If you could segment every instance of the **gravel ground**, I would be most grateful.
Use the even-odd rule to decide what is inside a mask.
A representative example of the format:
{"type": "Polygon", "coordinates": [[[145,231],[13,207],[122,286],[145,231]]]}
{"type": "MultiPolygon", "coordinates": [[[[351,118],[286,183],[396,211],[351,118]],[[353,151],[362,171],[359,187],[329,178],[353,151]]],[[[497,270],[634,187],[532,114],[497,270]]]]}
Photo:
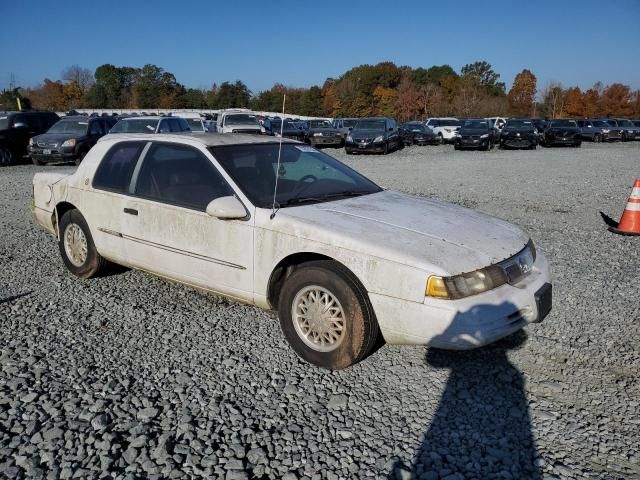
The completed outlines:
{"type": "Polygon", "coordinates": [[[328,150],[384,186],[419,195],[433,196],[491,213],[525,227],[550,260],[554,273],[554,309],[545,321],[499,344],[471,352],[445,352],[417,347],[383,347],[366,360],[345,371],[327,372],[302,363],[285,343],[274,315],[136,272],[126,271],[90,281],[78,280],[64,269],[55,241],[32,224],[29,211],[33,173],[71,168],[19,166],[0,171],[0,478],[298,478],[463,479],[640,478],[639,297],[640,239],[610,235],[599,217],[599,209],[618,219],[639,169],[640,143],[529,151],[455,152],[451,146],[407,148],[387,156],[347,156],[341,151],[328,150]]]}

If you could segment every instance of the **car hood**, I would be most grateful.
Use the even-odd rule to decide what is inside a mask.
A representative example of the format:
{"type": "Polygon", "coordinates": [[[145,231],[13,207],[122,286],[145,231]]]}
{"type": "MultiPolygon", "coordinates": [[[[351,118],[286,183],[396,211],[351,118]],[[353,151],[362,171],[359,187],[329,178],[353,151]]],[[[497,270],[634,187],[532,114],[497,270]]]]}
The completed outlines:
{"type": "Polygon", "coordinates": [[[84,137],[84,134],[58,133],[44,133],[34,137],[34,142],[44,143],[51,144],[60,144],[67,140],[71,138],[76,138],[76,139],[84,137]]]}
{"type": "Polygon", "coordinates": [[[524,248],[530,237],[521,229],[507,222],[480,212],[434,199],[423,198],[392,191],[383,191],[378,193],[336,201],[286,208],[279,211],[278,216],[288,234],[298,235],[309,239],[424,269],[434,274],[451,275],[471,271],[497,263],[512,256],[524,248]]]}
{"type": "Polygon", "coordinates": [[[355,129],[351,131],[351,136],[354,138],[369,138],[373,137],[374,138],[381,135],[385,134],[385,129],[361,129],[355,130],[355,129]]]}
{"type": "Polygon", "coordinates": [[[535,130],[533,128],[529,127],[519,127],[521,128],[515,127],[505,127],[502,131],[502,133],[529,133],[533,134],[535,130]]]}
{"type": "Polygon", "coordinates": [[[546,130],[548,131],[555,132],[569,132],[576,133],[580,130],[579,129],[578,127],[557,127],[553,126],[555,127],[550,127],[546,130]]]}

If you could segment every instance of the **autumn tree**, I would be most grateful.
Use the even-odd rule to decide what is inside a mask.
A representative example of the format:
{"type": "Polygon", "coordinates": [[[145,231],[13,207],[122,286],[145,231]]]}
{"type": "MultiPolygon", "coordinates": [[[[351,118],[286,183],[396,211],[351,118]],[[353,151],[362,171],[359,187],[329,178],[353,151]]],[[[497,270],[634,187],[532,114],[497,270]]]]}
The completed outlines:
{"type": "Polygon", "coordinates": [[[564,112],[565,91],[560,83],[552,81],[547,85],[542,94],[542,103],[540,106],[542,115],[548,118],[554,119],[563,116],[564,112]]]}
{"type": "Polygon", "coordinates": [[[573,87],[567,89],[565,93],[564,108],[564,114],[569,117],[576,118],[585,118],[585,109],[583,93],[579,87],[573,87]]]}
{"type": "Polygon", "coordinates": [[[395,113],[400,121],[404,121],[413,119],[417,117],[420,111],[420,96],[418,90],[409,77],[404,76],[398,87],[395,105],[395,113]]]}
{"type": "Polygon", "coordinates": [[[500,75],[494,71],[492,65],[485,61],[478,61],[471,64],[467,64],[462,67],[461,72],[462,76],[471,77],[476,77],[479,84],[487,89],[488,92],[495,95],[504,95],[505,91],[505,86],[504,82],[499,82],[500,75]]]}
{"type": "Polygon", "coordinates": [[[509,108],[512,113],[517,116],[531,116],[537,90],[537,80],[535,75],[528,69],[523,69],[515,78],[511,89],[508,94],[508,98],[509,108]]]}
{"type": "Polygon", "coordinates": [[[94,75],[89,69],[80,67],[77,63],[66,68],[62,73],[62,79],[68,83],[75,83],[84,95],[95,82],[94,75]]]}
{"type": "Polygon", "coordinates": [[[631,91],[629,86],[618,83],[614,83],[607,86],[602,93],[601,100],[602,113],[606,116],[617,116],[628,117],[632,115],[633,111],[631,91]]]}

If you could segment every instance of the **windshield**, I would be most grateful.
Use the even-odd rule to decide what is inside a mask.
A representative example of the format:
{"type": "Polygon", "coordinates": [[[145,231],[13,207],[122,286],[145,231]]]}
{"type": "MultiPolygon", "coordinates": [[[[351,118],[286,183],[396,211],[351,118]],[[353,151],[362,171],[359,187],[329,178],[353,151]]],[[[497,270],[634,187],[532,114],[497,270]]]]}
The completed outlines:
{"type": "Polygon", "coordinates": [[[604,121],[601,121],[598,120],[590,122],[594,127],[605,128],[611,127],[610,126],[610,124],[609,124],[604,121]]]}
{"type": "Polygon", "coordinates": [[[385,119],[364,119],[358,121],[354,129],[385,130],[385,119]]]}
{"type": "Polygon", "coordinates": [[[488,129],[489,127],[489,123],[485,120],[466,120],[463,125],[464,128],[475,129],[488,129]]]}
{"type": "Polygon", "coordinates": [[[427,129],[425,125],[421,123],[410,123],[404,125],[404,128],[411,131],[412,132],[419,132],[423,133],[427,131],[427,129]]]}
{"type": "Polygon", "coordinates": [[[51,126],[47,133],[65,133],[77,135],[81,135],[86,133],[88,126],[88,121],[77,121],[63,120],[58,122],[51,126]]]}
{"type": "Polygon", "coordinates": [[[111,129],[109,133],[155,133],[159,122],[159,120],[153,119],[124,119],[117,122],[115,126],[111,129]]]}
{"type": "Polygon", "coordinates": [[[343,120],[343,126],[349,128],[349,127],[353,127],[357,124],[357,120],[356,119],[352,119],[350,120],[343,120]]]}
{"type": "Polygon", "coordinates": [[[571,120],[554,120],[550,123],[550,127],[577,127],[577,125],[575,121],[571,120]]]}
{"type": "Polygon", "coordinates": [[[460,120],[451,120],[445,119],[439,121],[439,126],[443,126],[445,127],[450,126],[448,127],[455,126],[460,126],[462,125],[462,121],[460,120]]]}
{"type": "Polygon", "coordinates": [[[618,126],[625,127],[632,127],[634,126],[631,121],[627,120],[617,120],[618,126]]]}
{"type": "Polygon", "coordinates": [[[331,128],[331,124],[329,121],[325,120],[313,120],[309,121],[309,127],[312,128],[331,128]]]}
{"type": "Polygon", "coordinates": [[[258,122],[255,116],[250,115],[246,114],[233,114],[229,115],[226,115],[224,121],[225,125],[254,125],[259,126],[258,122]]]}
{"type": "Polygon", "coordinates": [[[284,123],[284,127],[282,127],[282,122],[278,121],[271,121],[270,124],[270,129],[273,131],[279,131],[283,128],[286,130],[292,130],[290,129],[299,130],[299,127],[294,123],[290,121],[285,121],[284,123]]]}
{"type": "Polygon", "coordinates": [[[533,122],[529,120],[508,120],[506,124],[505,128],[512,127],[518,128],[527,127],[533,127],[533,122]]]}
{"type": "Polygon", "coordinates": [[[191,130],[192,131],[197,132],[201,132],[205,131],[202,120],[193,118],[185,118],[186,121],[191,130]]]}
{"type": "MultiPolygon", "coordinates": [[[[323,202],[351,196],[363,195],[381,191],[380,187],[332,157],[309,146],[287,143],[282,145],[276,201],[282,207],[298,204],[323,202]]],[[[220,164],[254,205],[261,208],[268,208],[272,206],[278,159],[279,143],[268,143],[210,147],[210,150],[220,164]]]]}

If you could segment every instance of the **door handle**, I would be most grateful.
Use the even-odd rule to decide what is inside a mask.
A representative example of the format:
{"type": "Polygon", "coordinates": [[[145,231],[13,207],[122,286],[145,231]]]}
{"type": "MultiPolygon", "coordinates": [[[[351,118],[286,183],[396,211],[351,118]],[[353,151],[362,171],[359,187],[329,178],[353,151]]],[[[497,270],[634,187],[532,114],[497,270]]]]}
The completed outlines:
{"type": "Polygon", "coordinates": [[[136,209],[128,208],[124,208],[124,213],[125,213],[137,216],[138,214],[138,210],[136,209]]]}

